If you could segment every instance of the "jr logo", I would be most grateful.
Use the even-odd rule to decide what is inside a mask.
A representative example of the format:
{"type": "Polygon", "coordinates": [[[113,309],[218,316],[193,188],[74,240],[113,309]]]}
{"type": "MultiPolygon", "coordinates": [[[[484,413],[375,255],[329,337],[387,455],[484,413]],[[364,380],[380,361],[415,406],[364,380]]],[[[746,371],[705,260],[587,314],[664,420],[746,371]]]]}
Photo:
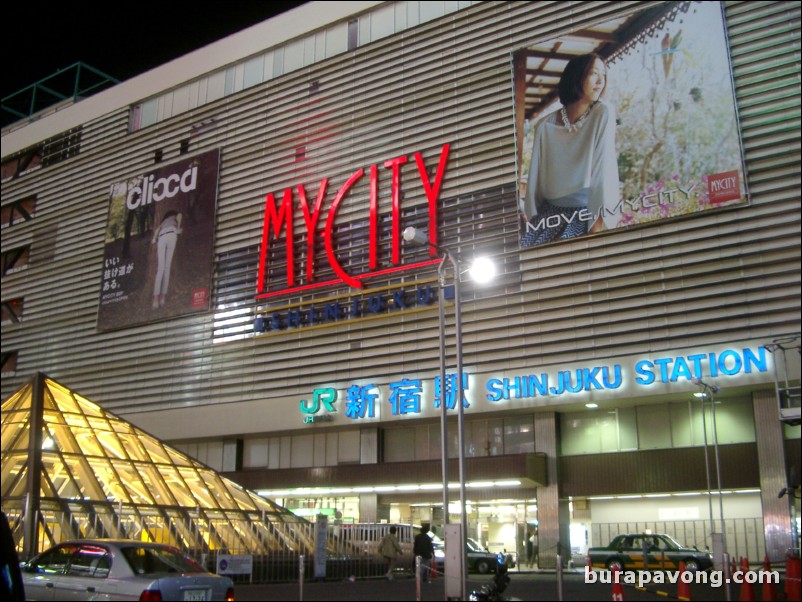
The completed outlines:
{"type": "Polygon", "coordinates": [[[313,396],[311,404],[308,400],[301,400],[299,404],[302,413],[313,415],[319,412],[322,404],[327,412],[335,412],[334,404],[337,399],[337,391],[332,388],[322,388],[313,390],[313,396]]]}

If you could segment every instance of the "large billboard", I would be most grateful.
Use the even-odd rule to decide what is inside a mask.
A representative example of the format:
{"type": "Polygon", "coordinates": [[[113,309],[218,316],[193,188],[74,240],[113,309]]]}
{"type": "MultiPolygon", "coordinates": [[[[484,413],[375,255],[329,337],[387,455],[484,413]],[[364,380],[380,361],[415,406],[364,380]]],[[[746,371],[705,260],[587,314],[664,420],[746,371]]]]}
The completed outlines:
{"type": "Polygon", "coordinates": [[[513,53],[514,92],[518,154],[519,203],[521,212],[521,247],[530,247],[748,202],[727,42],[720,2],[670,2],[632,14],[576,30],[562,37],[547,40],[513,53]]]}
{"type": "Polygon", "coordinates": [[[214,150],[169,164],[111,185],[98,314],[98,329],[108,330],[156,321],[209,309],[212,268],[220,151],[214,150]]]}

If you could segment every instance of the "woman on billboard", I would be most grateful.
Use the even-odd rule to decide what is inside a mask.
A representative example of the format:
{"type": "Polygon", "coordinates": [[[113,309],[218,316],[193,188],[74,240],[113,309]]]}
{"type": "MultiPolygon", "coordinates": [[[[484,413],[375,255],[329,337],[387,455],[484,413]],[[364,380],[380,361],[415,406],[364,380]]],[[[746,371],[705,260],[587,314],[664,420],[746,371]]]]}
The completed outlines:
{"type": "Polygon", "coordinates": [[[167,294],[170,282],[172,262],[178,238],[181,233],[182,214],[174,210],[169,210],[164,216],[161,223],[153,234],[151,244],[156,245],[157,255],[157,267],[154,285],[152,308],[157,309],[165,306],[167,294]]]}
{"type": "Polygon", "coordinates": [[[619,200],[619,180],[615,139],[615,110],[601,99],[606,89],[607,71],[605,62],[597,54],[584,54],[572,58],[567,64],[559,80],[558,93],[562,108],[548,115],[535,125],[532,155],[522,209],[527,223],[521,239],[522,246],[527,247],[598,232],[613,225],[613,211],[619,200]]]}

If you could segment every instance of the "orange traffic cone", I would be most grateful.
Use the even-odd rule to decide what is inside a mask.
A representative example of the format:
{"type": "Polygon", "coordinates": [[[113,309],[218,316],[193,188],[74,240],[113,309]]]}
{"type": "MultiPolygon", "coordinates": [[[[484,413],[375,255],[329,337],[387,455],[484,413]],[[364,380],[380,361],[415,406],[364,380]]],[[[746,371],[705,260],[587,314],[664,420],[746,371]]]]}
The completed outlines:
{"type": "Polygon", "coordinates": [[[621,571],[617,566],[614,566],[612,573],[612,596],[611,600],[614,602],[621,602],[625,601],[623,587],[621,581],[622,578],[621,571]]]}
{"type": "Polygon", "coordinates": [[[691,600],[690,584],[682,579],[684,574],[685,574],[686,570],[684,561],[680,561],[679,566],[679,582],[677,592],[677,598],[683,601],[687,601],[691,600]]]}
{"type": "Polygon", "coordinates": [[[772,568],[767,554],[764,558],[763,567],[761,571],[763,573],[762,578],[762,594],[761,599],[765,602],[776,602],[778,598],[775,585],[772,581],[770,575],[772,568]]]}
{"type": "Polygon", "coordinates": [[[742,582],[739,599],[740,602],[751,602],[755,601],[754,585],[748,580],[749,572],[749,565],[747,557],[742,557],[740,569],[742,582]]]}

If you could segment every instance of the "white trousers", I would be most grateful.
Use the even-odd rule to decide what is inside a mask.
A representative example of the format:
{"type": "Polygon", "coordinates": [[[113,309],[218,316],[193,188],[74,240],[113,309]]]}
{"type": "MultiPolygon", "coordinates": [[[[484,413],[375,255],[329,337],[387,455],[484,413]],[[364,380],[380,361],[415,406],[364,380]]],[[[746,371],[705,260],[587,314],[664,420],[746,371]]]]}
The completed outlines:
{"type": "Polygon", "coordinates": [[[166,295],[168,290],[171,272],[171,266],[178,237],[178,234],[174,232],[169,232],[160,235],[157,241],[157,269],[154,286],[153,296],[166,295]]]}

